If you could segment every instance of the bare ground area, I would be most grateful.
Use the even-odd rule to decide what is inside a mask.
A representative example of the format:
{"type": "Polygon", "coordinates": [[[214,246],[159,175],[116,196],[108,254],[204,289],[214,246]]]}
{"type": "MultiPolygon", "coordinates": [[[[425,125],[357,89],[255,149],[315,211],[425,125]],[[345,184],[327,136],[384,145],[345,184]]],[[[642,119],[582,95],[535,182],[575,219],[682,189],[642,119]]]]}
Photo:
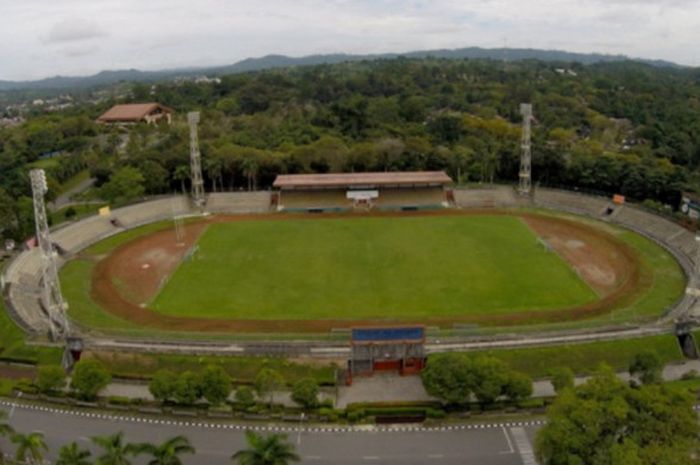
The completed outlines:
{"type": "Polygon", "coordinates": [[[448,327],[455,323],[473,323],[498,326],[568,321],[601,315],[630,302],[652,283],[640,275],[639,256],[630,246],[595,227],[567,219],[521,212],[472,210],[468,212],[445,210],[430,212],[368,213],[372,216],[441,215],[459,215],[498,214],[519,216],[577,270],[582,278],[599,294],[600,300],[576,307],[542,311],[528,311],[505,315],[473,315],[393,320],[326,319],[322,320],[235,320],[170,316],[154,312],[143,305],[152,299],[210,223],[269,219],[282,221],[291,218],[313,219],[347,217],[348,214],[251,215],[219,216],[186,225],[184,245],[176,244],[174,230],[165,230],[136,239],[117,248],[110,255],[99,260],[93,272],[92,297],[103,308],[138,325],[174,331],[224,332],[259,332],[276,333],[327,332],[332,329],[370,324],[421,324],[448,327]]]}

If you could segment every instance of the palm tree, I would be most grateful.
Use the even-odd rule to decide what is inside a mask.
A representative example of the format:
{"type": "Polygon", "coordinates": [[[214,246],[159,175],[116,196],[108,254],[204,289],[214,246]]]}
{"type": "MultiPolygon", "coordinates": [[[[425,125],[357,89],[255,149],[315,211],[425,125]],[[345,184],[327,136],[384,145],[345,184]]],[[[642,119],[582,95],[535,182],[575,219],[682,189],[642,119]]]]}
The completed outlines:
{"type": "Polygon", "coordinates": [[[12,443],[16,444],[17,448],[15,454],[15,460],[19,462],[26,462],[32,464],[38,464],[42,462],[44,457],[42,453],[48,451],[48,447],[45,442],[43,434],[39,432],[33,432],[29,434],[14,433],[11,439],[12,443]]]}
{"type": "Polygon", "coordinates": [[[55,464],[56,465],[89,465],[92,463],[89,459],[91,455],[90,451],[84,449],[80,449],[76,441],[62,447],[59,452],[59,457],[55,464]]]}
{"type": "Polygon", "coordinates": [[[103,449],[104,453],[96,459],[96,465],[132,465],[128,457],[138,454],[139,450],[138,446],[134,444],[125,444],[123,440],[123,432],[118,433],[110,436],[103,436],[93,437],[92,441],[97,445],[103,449]]]}
{"type": "Polygon", "coordinates": [[[147,443],[137,445],[139,454],[144,453],[149,454],[153,457],[148,463],[148,465],[182,465],[180,455],[185,453],[194,454],[195,450],[186,437],[182,436],[177,436],[167,440],[158,446],[147,443]]]}
{"type": "Polygon", "coordinates": [[[286,435],[272,434],[266,437],[250,431],[246,433],[246,439],[250,449],[239,450],[230,458],[240,465],[287,465],[291,463],[300,461],[299,456],[295,453],[292,445],[286,441],[286,435]]]}
{"type": "MultiPolygon", "coordinates": [[[[0,437],[4,437],[11,436],[14,432],[13,428],[8,424],[4,422],[0,422],[0,437]]],[[[6,420],[7,415],[4,411],[0,410],[0,420],[6,420]]],[[[4,454],[1,448],[0,451],[0,465],[4,463],[4,454]]]]}

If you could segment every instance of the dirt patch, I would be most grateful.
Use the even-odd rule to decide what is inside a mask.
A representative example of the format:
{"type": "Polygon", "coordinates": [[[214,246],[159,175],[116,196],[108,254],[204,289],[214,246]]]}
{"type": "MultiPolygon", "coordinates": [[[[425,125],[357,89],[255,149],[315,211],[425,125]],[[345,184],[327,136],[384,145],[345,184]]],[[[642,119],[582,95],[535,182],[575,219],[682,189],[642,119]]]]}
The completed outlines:
{"type": "Polygon", "coordinates": [[[137,239],[117,248],[114,252],[99,262],[98,266],[102,271],[96,274],[101,279],[108,279],[123,299],[138,305],[144,305],[156,295],[163,285],[165,280],[177,269],[183,258],[197,241],[206,228],[207,224],[202,222],[183,226],[183,237],[178,241],[172,229],[157,232],[137,239]]]}
{"type": "Polygon", "coordinates": [[[20,379],[25,378],[30,379],[34,379],[36,374],[36,367],[22,366],[2,363],[0,366],[0,378],[13,379],[20,379]]]}
{"type": "Polygon", "coordinates": [[[185,225],[186,238],[184,246],[176,246],[173,230],[157,232],[122,245],[97,263],[93,273],[92,297],[102,307],[115,314],[138,325],[172,331],[188,331],[222,333],[230,332],[297,333],[327,332],[335,328],[382,324],[423,324],[432,326],[449,327],[456,323],[470,323],[499,326],[558,322],[588,318],[604,314],[633,301],[637,295],[651,285],[650,279],[642,279],[638,253],[622,241],[596,227],[580,222],[562,218],[521,212],[490,210],[473,210],[467,211],[444,210],[431,212],[400,212],[359,214],[288,214],[219,216],[185,225]],[[539,235],[549,242],[555,250],[578,269],[580,274],[600,295],[601,299],[582,306],[553,310],[521,312],[503,315],[490,314],[393,320],[383,319],[366,320],[348,319],[308,320],[233,320],[171,316],[157,313],[140,305],[154,297],[160,288],[164,279],[174,271],[184,255],[202,234],[208,224],[215,222],[303,219],[316,220],[330,218],[366,216],[421,216],[476,215],[480,214],[520,216],[539,235]]]}
{"type": "Polygon", "coordinates": [[[601,297],[609,295],[622,285],[632,271],[636,263],[620,250],[619,244],[612,241],[612,236],[604,235],[596,230],[566,221],[557,221],[550,218],[534,216],[528,216],[523,219],[533,231],[556,251],[562,258],[566,260],[579,275],[601,297]]]}

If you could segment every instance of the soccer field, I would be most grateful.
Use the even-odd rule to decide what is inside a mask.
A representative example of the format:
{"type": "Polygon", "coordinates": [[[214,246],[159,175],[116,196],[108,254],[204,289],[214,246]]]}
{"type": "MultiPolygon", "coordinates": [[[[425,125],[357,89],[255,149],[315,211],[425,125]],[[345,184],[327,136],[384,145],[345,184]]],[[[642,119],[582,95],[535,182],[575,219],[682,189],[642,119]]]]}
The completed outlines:
{"type": "Polygon", "coordinates": [[[368,217],[238,221],[212,224],[198,241],[199,250],[192,259],[182,263],[149,306],[157,312],[168,315],[229,319],[390,319],[478,314],[510,314],[520,311],[558,309],[580,305],[597,299],[597,295],[557,253],[546,251],[530,228],[517,216],[495,215],[445,216],[368,217]]]}

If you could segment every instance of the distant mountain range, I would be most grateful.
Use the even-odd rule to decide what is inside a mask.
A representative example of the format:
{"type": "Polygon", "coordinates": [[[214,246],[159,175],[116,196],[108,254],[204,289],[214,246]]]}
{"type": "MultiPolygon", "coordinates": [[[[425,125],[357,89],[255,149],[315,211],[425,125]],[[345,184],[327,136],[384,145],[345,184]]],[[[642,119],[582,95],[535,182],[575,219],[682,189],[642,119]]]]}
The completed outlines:
{"type": "Polygon", "coordinates": [[[124,81],[151,82],[172,79],[179,76],[207,75],[212,76],[294,66],[329,64],[354,61],[388,59],[402,57],[410,58],[487,59],[514,61],[532,59],[555,62],[574,62],[589,64],[602,62],[631,61],[640,62],[659,67],[681,68],[682,66],[671,62],[660,60],[635,59],[622,55],[610,55],[594,53],[589,54],[552,50],[504,48],[489,49],[474,47],[456,49],[446,49],[397,53],[360,55],[342,54],[311,55],[297,58],[280,55],[269,55],[258,58],[248,58],[231,65],[211,67],[174,69],[154,71],[141,71],[136,69],[104,71],[91,76],[75,77],[58,76],[34,81],[0,81],[0,91],[21,90],[60,90],[81,89],[109,85],[124,81]]]}

